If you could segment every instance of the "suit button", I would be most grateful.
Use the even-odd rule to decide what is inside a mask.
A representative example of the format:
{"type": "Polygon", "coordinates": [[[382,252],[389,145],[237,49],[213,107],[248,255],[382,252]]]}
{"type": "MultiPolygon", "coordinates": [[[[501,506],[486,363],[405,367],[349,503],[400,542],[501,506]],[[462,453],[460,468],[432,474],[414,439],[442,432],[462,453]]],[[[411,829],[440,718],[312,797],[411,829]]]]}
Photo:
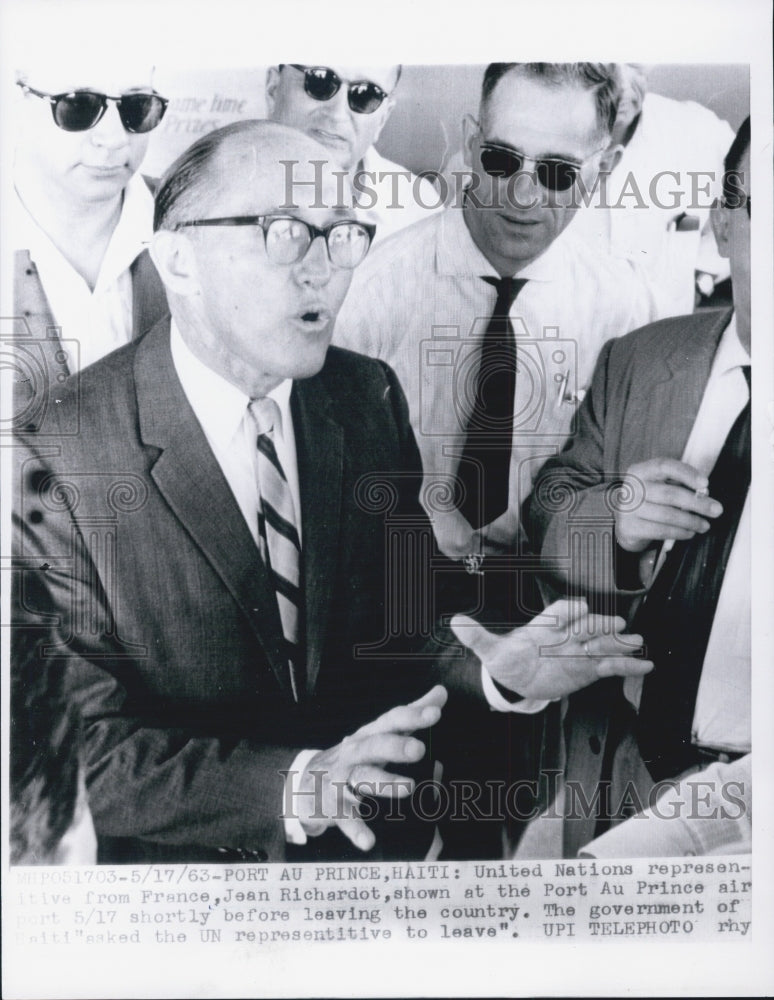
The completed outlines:
{"type": "Polygon", "coordinates": [[[598,755],[601,749],[601,744],[599,739],[596,735],[592,735],[589,739],[589,746],[593,754],[598,755]]]}

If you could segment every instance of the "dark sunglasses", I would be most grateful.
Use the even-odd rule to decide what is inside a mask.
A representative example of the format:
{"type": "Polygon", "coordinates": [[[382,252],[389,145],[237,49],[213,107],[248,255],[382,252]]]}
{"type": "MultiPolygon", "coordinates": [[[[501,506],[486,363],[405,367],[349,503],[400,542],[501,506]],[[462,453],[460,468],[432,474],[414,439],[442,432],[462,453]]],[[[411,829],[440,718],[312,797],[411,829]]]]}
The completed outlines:
{"type": "Polygon", "coordinates": [[[187,227],[236,226],[250,226],[262,229],[267,257],[275,264],[290,265],[303,259],[314,240],[320,236],[324,239],[329,259],[334,265],[346,269],[352,269],[362,262],[369,250],[376,228],[374,224],[343,220],[321,229],[292,216],[238,216],[185,221],[174,225],[176,230],[187,227]]]}
{"type": "MultiPolygon", "coordinates": [[[[480,144],[480,158],[483,169],[490,176],[508,178],[521,171],[527,161],[534,163],[535,173],[541,185],[549,191],[560,192],[569,190],[577,180],[585,161],[580,163],[557,158],[532,159],[512,147],[483,141],[480,144]]],[[[602,150],[596,150],[589,159],[602,150]]]]}
{"type": "Polygon", "coordinates": [[[50,94],[38,90],[21,81],[16,82],[24,92],[49,101],[56,126],[68,132],[79,132],[91,129],[102,119],[109,101],[115,101],[122,124],[126,131],[133,133],[146,133],[156,128],[161,121],[169,101],[154,92],[127,93],[116,97],[88,90],[79,90],[58,94],[50,94]]]}
{"type": "Polygon", "coordinates": [[[746,208],[748,218],[751,218],[751,196],[747,195],[740,191],[739,193],[728,198],[723,198],[722,203],[726,208],[733,209],[740,208],[744,205],[746,208]]]}
{"type": "Polygon", "coordinates": [[[293,68],[304,73],[304,90],[307,95],[317,101],[329,101],[339,92],[342,83],[346,83],[348,106],[354,112],[360,114],[372,114],[378,109],[389,95],[380,87],[369,80],[353,81],[344,81],[330,68],[319,66],[308,66],[296,64],[288,64],[293,68]]]}

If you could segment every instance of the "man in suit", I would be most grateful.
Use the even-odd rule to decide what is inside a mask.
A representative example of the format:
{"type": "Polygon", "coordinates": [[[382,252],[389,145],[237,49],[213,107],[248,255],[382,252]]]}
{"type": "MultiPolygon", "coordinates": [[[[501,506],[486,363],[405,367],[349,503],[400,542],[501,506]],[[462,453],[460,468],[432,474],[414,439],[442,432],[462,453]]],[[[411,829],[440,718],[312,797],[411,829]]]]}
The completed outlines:
{"type": "Polygon", "coordinates": [[[144,333],[168,311],[163,286],[146,249],[152,234],[153,196],[139,171],[152,131],[163,117],[167,101],[153,90],[153,69],[138,52],[118,53],[113,45],[79,46],[77,59],[66,41],[72,25],[63,25],[63,34],[54,39],[55,28],[49,23],[43,31],[36,24],[33,41],[24,51],[24,65],[17,66],[18,124],[14,160],[14,198],[10,211],[15,251],[14,269],[15,415],[18,425],[41,419],[47,388],[59,388],[69,376],[144,333]]]}
{"type": "MultiPolygon", "coordinates": [[[[328,168],[286,208],[282,159],[294,158],[305,181],[314,178],[321,147],[300,133],[274,123],[248,121],[226,126],[199,140],[170,168],[157,193],[153,255],[168,290],[172,319],[86,371],[53,408],[57,432],[28,435],[20,447],[16,604],[25,639],[44,660],[65,658],[84,722],[89,794],[103,860],[334,857],[373,847],[378,834],[358,814],[359,790],[386,799],[377,849],[422,858],[428,846],[410,818],[397,823],[398,801],[413,788],[409,770],[426,754],[424,741],[411,735],[438,722],[447,692],[429,679],[439,651],[457,668],[465,651],[433,628],[422,583],[429,567],[396,558],[394,540],[423,549],[433,534],[417,499],[422,475],[403,396],[388,366],[327,346],[352,271],[368,250],[370,231],[336,204],[336,177],[328,168]],[[421,628],[406,627],[416,611],[421,628]]],[[[530,629],[505,637],[517,654],[492,667],[491,678],[526,699],[553,696],[567,666],[575,672],[573,688],[611,670],[639,673],[648,668],[631,658],[605,655],[618,644],[601,632],[624,624],[590,619],[582,606],[563,605],[530,629]],[[575,626],[556,663],[540,649],[567,631],[575,626]],[[595,660],[584,656],[583,641],[594,642],[595,660]]],[[[483,683],[481,664],[470,656],[473,683],[483,683]]]]}
{"type": "MultiPolygon", "coordinates": [[[[648,805],[661,783],[718,763],[730,763],[750,752],[750,543],[749,498],[750,250],[749,117],[741,126],[725,160],[723,199],[712,210],[718,248],[731,262],[734,311],[709,311],[661,321],[604,346],[580,413],[579,428],[562,453],[542,468],[524,514],[531,536],[564,592],[584,593],[605,609],[628,609],[635,631],[641,631],[656,668],[644,682],[606,682],[573,696],[565,720],[567,793],[581,789],[588,804],[601,792],[596,809],[579,809],[568,793],[563,850],[569,856],[612,823],[648,805]]],[[[658,824],[649,823],[654,853],[658,853],[658,824]]],[[[618,844],[626,854],[626,830],[622,827],[618,844]]]]}

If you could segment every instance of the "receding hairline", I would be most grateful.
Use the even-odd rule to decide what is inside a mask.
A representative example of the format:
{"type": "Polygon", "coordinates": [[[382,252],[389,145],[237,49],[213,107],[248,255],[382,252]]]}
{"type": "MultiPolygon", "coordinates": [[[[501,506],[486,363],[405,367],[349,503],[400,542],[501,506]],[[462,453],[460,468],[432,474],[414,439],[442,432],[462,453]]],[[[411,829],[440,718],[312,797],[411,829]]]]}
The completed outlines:
{"type": "Polygon", "coordinates": [[[249,170],[256,183],[269,178],[272,170],[282,172],[282,177],[287,178],[285,162],[297,163],[302,170],[304,164],[316,162],[331,163],[330,152],[321,144],[300,130],[277,122],[260,119],[247,119],[226,125],[204,136],[188,147],[166,171],[157,188],[154,229],[167,228],[170,220],[177,223],[195,198],[200,209],[203,204],[211,204],[234,177],[243,178],[249,170]],[[220,176],[227,179],[224,185],[218,183],[220,176]]]}

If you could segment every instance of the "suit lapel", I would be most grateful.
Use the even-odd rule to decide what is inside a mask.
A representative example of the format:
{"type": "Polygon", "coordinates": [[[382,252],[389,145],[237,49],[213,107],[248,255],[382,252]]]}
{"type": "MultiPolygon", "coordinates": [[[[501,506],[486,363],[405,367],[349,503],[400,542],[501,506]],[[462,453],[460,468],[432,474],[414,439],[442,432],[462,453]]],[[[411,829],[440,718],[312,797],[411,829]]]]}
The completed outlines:
{"type": "Polygon", "coordinates": [[[237,503],[207,442],[176,375],[169,348],[169,324],[165,319],[138,346],[135,362],[135,377],[141,437],[144,444],[162,449],[151,469],[151,475],[165,500],[220,578],[247,618],[281,687],[291,698],[287,662],[283,652],[284,643],[275,594],[264,565],[237,503]]]}
{"type": "Polygon", "coordinates": [[[331,401],[320,378],[295,383],[292,402],[300,485],[306,622],[307,686],[309,695],[313,692],[319,671],[325,639],[340,539],[343,462],[343,429],[331,414],[331,401]]]}
{"type": "Polygon", "coordinates": [[[61,331],[56,325],[36,267],[27,250],[18,250],[14,256],[14,302],[15,314],[25,319],[28,330],[15,329],[15,334],[25,337],[29,334],[36,341],[48,376],[48,384],[54,386],[61,381],[59,376],[67,377],[70,373],[66,358],[62,354],[61,331]]]}
{"type": "Polygon", "coordinates": [[[679,319],[679,336],[675,335],[673,351],[663,356],[653,358],[653,374],[647,392],[632,392],[633,405],[626,417],[626,426],[636,434],[636,453],[651,457],[657,441],[659,454],[669,457],[681,458],[692,429],[709,376],[719,340],[731,317],[731,311],[723,310],[697,314],[679,319]]]}

